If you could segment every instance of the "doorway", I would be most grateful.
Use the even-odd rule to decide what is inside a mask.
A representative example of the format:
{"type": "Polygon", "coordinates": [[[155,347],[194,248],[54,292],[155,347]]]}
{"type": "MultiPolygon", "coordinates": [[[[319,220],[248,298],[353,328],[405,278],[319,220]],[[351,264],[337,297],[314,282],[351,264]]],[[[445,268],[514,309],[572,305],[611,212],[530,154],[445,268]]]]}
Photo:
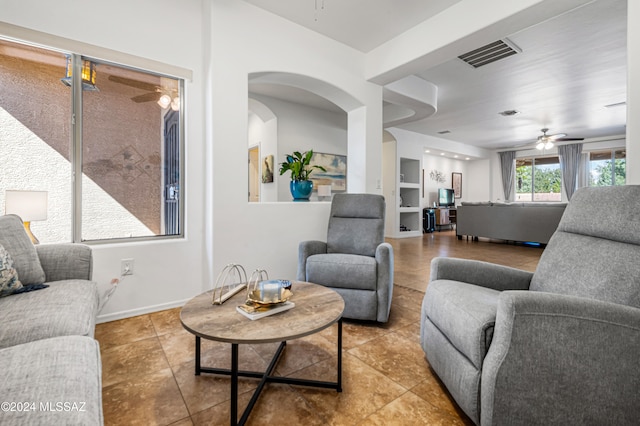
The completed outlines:
{"type": "Polygon", "coordinates": [[[260,202],[260,174],[259,151],[259,146],[254,146],[249,148],[248,153],[248,165],[249,163],[248,172],[249,183],[248,188],[248,202],[260,202]]]}

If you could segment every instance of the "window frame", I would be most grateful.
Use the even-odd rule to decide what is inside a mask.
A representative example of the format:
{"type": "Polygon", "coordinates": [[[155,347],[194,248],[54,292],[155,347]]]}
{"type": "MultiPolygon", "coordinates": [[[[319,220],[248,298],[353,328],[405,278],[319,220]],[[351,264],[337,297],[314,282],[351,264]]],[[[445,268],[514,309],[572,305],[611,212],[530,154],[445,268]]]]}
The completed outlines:
{"type": "MultiPolygon", "coordinates": [[[[135,65],[128,65],[119,61],[107,60],[95,55],[78,53],[72,50],[58,46],[54,43],[44,43],[37,41],[44,38],[61,42],[58,44],[86,47],[89,52],[93,51],[114,52],[83,43],[79,43],[0,22],[0,38],[6,42],[35,47],[68,55],[71,59],[73,69],[71,81],[71,112],[68,118],[70,123],[70,151],[69,159],[72,170],[70,183],[71,187],[71,242],[94,245],[101,244],[113,244],[129,242],[140,242],[173,239],[184,239],[186,226],[185,205],[186,192],[185,165],[186,151],[185,130],[186,114],[185,110],[186,98],[185,82],[190,79],[190,71],[121,53],[115,52],[118,58],[132,58],[135,65]],[[82,193],[83,107],[83,97],[81,69],[83,59],[92,60],[102,64],[106,64],[177,80],[180,95],[179,122],[179,181],[180,193],[178,201],[179,226],[178,233],[169,235],[163,234],[158,235],[127,237],[119,237],[100,239],[82,239],[82,193]],[[178,74],[154,71],[136,64],[155,64],[154,68],[181,70],[178,74]],[[33,37],[18,38],[11,33],[27,34],[33,37]]],[[[166,195],[162,190],[163,201],[166,195]]]]}
{"type": "MultiPolygon", "coordinates": [[[[530,191],[531,200],[522,200],[517,202],[530,203],[556,203],[562,201],[563,187],[562,175],[560,175],[560,192],[559,192],[561,199],[560,201],[548,200],[535,200],[535,194],[536,164],[537,160],[557,159],[558,168],[560,165],[560,161],[558,153],[553,155],[541,156],[528,156],[520,157],[515,159],[515,172],[517,176],[518,161],[524,161],[528,160],[531,161],[530,168],[531,166],[531,193],[530,191]]],[[[518,186],[517,177],[514,181],[514,194],[518,194],[518,186]]]]}
{"type": "Polygon", "coordinates": [[[587,160],[587,171],[588,175],[586,184],[590,187],[603,186],[620,186],[616,184],[616,171],[615,173],[617,156],[618,152],[624,152],[625,182],[626,185],[626,147],[614,147],[612,148],[595,149],[587,152],[588,156],[587,160]],[[602,153],[609,153],[609,157],[608,159],[611,163],[611,181],[609,185],[592,185],[591,173],[592,169],[591,168],[592,163],[591,154],[600,154],[602,153]]]}

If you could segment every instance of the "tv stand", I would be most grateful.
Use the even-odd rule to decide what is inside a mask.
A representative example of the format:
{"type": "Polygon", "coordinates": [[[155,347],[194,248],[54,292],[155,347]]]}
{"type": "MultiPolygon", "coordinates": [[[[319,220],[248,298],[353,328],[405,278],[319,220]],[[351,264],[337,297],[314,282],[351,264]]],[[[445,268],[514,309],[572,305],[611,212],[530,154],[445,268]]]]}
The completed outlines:
{"type": "Polygon", "coordinates": [[[436,230],[441,231],[443,226],[447,226],[452,229],[457,220],[457,212],[455,207],[439,207],[435,209],[435,218],[436,230]]]}

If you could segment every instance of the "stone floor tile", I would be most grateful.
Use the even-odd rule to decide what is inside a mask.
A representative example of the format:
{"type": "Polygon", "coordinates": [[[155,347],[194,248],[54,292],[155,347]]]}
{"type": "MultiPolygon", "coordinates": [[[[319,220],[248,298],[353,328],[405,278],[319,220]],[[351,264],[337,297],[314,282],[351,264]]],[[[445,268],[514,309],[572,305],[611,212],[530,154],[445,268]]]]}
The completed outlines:
{"type": "Polygon", "coordinates": [[[96,325],[95,334],[95,338],[100,344],[101,351],[137,341],[155,337],[156,333],[152,323],[148,315],[138,316],[96,325]]]}
{"type": "Polygon", "coordinates": [[[104,387],[140,376],[143,377],[150,373],[169,368],[165,355],[157,338],[153,337],[148,339],[142,340],[108,349],[102,351],[101,357],[102,361],[102,386],[104,387]]]}
{"type": "Polygon", "coordinates": [[[103,389],[103,406],[105,425],[167,425],[188,418],[189,414],[172,373],[170,369],[166,368],[155,371],[142,376],[126,379],[103,389]]]}

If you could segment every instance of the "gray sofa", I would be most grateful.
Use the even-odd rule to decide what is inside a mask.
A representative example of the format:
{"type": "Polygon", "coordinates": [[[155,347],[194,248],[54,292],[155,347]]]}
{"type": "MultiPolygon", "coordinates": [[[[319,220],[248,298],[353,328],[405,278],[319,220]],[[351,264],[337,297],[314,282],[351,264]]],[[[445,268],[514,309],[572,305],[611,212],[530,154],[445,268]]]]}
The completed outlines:
{"type": "Polygon", "coordinates": [[[390,312],[393,290],[393,277],[394,269],[393,250],[390,244],[384,242],[385,201],[383,196],[372,194],[337,194],[333,196],[326,241],[304,241],[299,244],[297,279],[327,286],[339,293],[345,302],[344,318],[387,322],[390,312]]]}
{"type": "Polygon", "coordinates": [[[430,364],[459,405],[477,425],[539,425],[594,424],[637,425],[640,414],[640,262],[640,185],[602,188],[580,188],[573,196],[556,231],[544,251],[534,273],[482,262],[463,259],[437,258],[432,261],[430,281],[424,297],[421,316],[421,343],[430,364]]]}
{"type": "Polygon", "coordinates": [[[550,238],[557,228],[567,203],[528,202],[524,203],[464,202],[457,209],[456,233],[459,238],[463,236],[482,237],[510,241],[548,243],[550,238]]]}
{"type": "Polygon", "coordinates": [[[20,218],[14,215],[0,216],[0,244],[13,261],[13,266],[22,285],[29,286],[46,283],[48,288],[0,297],[0,370],[3,378],[0,384],[0,400],[4,403],[0,418],[0,425],[28,424],[33,425],[103,425],[101,390],[101,364],[98,342],[93,338],[99,299],[96,285],[92,280],[92,256],[90,247],[78,244],[54,244],[33,246],[26,234],[20,218]]]}

